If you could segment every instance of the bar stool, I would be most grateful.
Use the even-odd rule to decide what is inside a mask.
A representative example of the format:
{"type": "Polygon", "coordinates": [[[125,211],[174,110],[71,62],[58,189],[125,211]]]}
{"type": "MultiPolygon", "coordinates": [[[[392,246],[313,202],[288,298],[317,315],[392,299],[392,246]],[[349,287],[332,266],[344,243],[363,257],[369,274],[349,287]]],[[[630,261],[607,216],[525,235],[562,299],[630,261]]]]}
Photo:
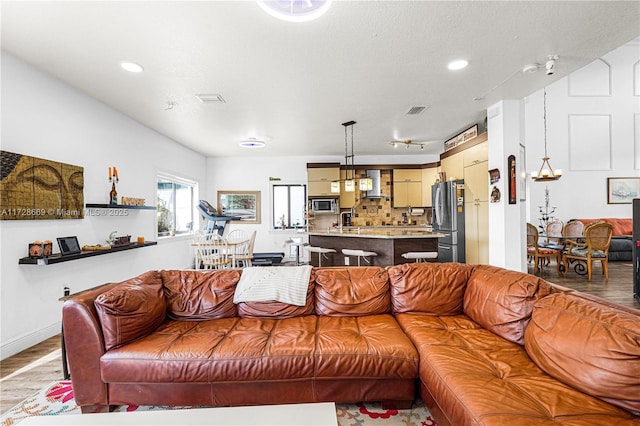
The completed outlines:
{"type": "Polygon", "coordinates": [[[414,259],[416,263],[419,263],[431,260],[438,259],[438,252],[407,252],[400,255],[406,259],[414,259]]]}
{"type": "Polygon", "coordinates": [[[371,263],[368,257],[372,257],[377,256],[377,252],[366,251],[358,249],[342,249],[342,253],[347,256],[357,256],[358,260],[358,266],[361,266],[361,260],[359,259],[363,258],[364,259],[366,263],[371,263]]]}
{"type": "Polygon", "coordinates": [[[284,243],[289,245],[295,247],[296,257],[296,266],[299,266],[303,264],[300,260],[300,247],[308,246],[308,243],[301,241],[294,240],[293,238],[288,238],[284,243]]]}
{"type": "Polygon", "coordinates": [[[309,252],[319,253],[318,254],[318,261],[319,259],[318,267],[321,267],[322,258],[324,257],[328,260],[327,253],[336,253],[336,249],[327,248],[312,246],[306,246],[303,248],[309,252]]]}

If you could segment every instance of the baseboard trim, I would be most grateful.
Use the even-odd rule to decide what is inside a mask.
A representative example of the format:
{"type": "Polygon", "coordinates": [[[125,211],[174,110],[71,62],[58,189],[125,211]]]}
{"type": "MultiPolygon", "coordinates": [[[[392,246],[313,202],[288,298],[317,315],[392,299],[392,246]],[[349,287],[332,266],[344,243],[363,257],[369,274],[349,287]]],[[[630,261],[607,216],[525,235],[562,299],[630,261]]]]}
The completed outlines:
{"type": "Polygon", "coordinates": [[[0,347],[0,361],[5,359],[31,347],[61,332],[61,322],[57,322],[44,328],[20,337],[6,343],[3,343],[0,347]]]}

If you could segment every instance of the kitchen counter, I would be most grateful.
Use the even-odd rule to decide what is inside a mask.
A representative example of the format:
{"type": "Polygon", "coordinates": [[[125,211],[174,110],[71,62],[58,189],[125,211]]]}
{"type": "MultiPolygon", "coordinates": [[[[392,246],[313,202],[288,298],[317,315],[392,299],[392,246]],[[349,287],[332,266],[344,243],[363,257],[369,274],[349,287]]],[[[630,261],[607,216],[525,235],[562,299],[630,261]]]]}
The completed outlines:
{"type": "Polygon", "coordinates": [[[440,238],[446,236],[442,234],[432,232],[429,228],[421,227],[401,227],[364,227],[360,228],[352,227],[347,227],[342,229],[334,228],[324,231],[310,231],[307,235],[324,236],[337,236],[363,238],[399,239],[406,238],[440,238]]]}
{"type": "MultiPolygon", "coordinates": [[[[371,265],[384,267],[409,262],[400,256],[407,252],[438,252],[438,239],[446,235],[432,232],[429,228],[420,226],[408,227],[386,227],[353,227],[333,228],[308,232],[310,245],[320,247],[333,249],[337,252],[328,255],[329,259],[323,261],[323,266],[334,265],[332,266],[357,265],[357,258],[343,256],[341,249],[357,249],[376,252],[377,256],[371,258],[371,265]]],[[[311,264],[317,267],[317,255],[311,255],[311,264]]]]}

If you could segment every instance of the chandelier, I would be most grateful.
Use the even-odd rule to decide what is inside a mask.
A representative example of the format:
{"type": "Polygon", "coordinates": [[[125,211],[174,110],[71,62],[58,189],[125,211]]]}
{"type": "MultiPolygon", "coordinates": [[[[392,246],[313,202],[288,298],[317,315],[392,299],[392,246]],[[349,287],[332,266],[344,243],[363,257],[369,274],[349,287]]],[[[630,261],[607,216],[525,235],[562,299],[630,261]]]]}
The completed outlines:
{"type": "MultiPolygon", "coordinates": [[[[354,161],[354,139],[353,126],[357,123],[354,121],[349,121],[341,124],[344,126],[345,136],[345,163],[343,168],[345,171],[345,178],[331,183],[331,193],[340,193],[340,181],[344,182],[344,188],[345,192],[355,192],[356,179],[356,175],[354,161]],[[351,139],[349,145],[348,132],[349,127],[351,131],[351,139]]],[[[372,179],[368,178],[361,178],[359,181],[359,189],[363,191],[372,190],[372,179]]]]}
{"type": "Polygon", "coordinates": [[[554,171],[549,162],[549,158],[547,152],[547,135],[546,112],[546,87],[544,90],[544,108],[543,112],[544,132],[544,155],[542,163],[540,168],[536,173],[535,171],[531,173],[531,177],[534,181],[539,182],[555,181],[560,179],[562,175],[562,169],[557,169],[554,171]]]}

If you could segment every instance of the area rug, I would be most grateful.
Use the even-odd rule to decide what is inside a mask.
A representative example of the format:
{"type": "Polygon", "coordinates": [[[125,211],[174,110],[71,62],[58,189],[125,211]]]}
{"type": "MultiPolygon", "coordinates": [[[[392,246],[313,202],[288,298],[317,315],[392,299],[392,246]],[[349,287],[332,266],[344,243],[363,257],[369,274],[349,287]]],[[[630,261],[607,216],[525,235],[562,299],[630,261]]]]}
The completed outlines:
{"type": "MultiPolygon", "coordinates": [[[[436,422],[421,400],[416,400],[410,410],[384,410],[379,403],[336,404],[337,417],[339,426],[436,426],[436,422]]],[[[49,416],[81,413],[80,409],[75,403],[71,381],[55,382],[36,393],[1,415],[1,426],[12,426],[27,417],[36,416],[49,416]]],[[[188,409],[192,407],[138,406],[131,405],[127,406],[119,406],[115,411],[124,412],[175,409],[188,409]]]]}

